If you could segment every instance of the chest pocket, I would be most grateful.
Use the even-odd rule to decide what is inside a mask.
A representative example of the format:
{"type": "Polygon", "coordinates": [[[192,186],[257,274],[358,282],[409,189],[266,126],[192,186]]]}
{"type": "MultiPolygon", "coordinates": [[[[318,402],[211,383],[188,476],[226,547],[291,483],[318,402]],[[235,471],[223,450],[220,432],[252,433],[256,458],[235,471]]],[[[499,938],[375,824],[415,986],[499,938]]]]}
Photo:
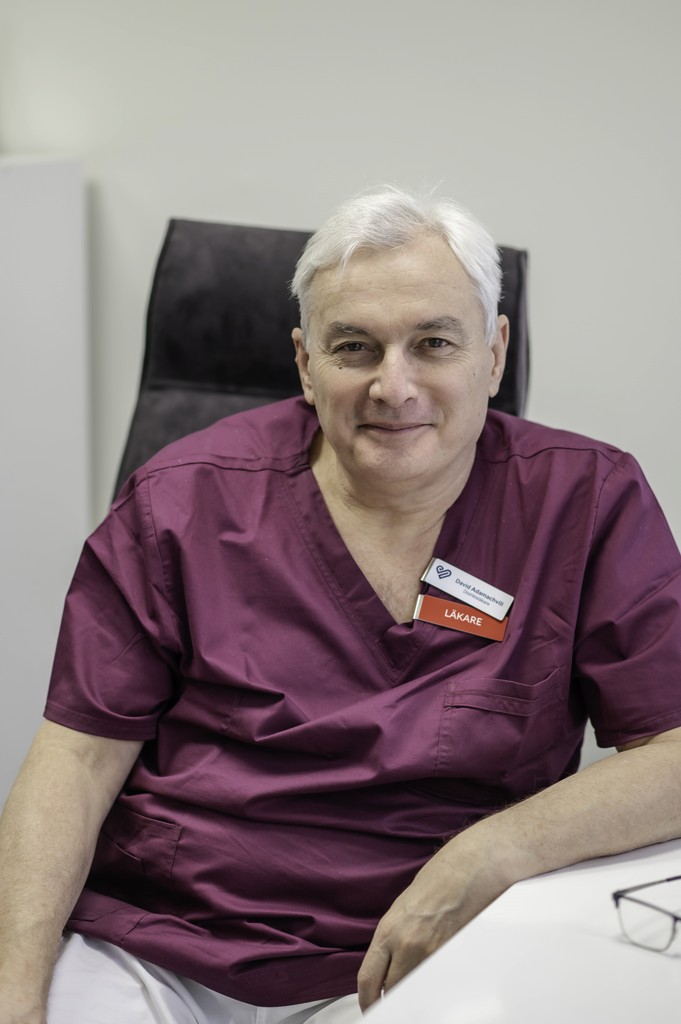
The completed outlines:
{"type": "Polygon", "coordinates": [[[469,779],[505,788],[522,795],[546,784],[555,774],[556,749],[560,746],[566,720],[569,685],[569,673],[565,665],[554,669],[535,682],[490,677],[454,680],[449,685],[445,696],[438,752],[437,775],[469,779]]]}

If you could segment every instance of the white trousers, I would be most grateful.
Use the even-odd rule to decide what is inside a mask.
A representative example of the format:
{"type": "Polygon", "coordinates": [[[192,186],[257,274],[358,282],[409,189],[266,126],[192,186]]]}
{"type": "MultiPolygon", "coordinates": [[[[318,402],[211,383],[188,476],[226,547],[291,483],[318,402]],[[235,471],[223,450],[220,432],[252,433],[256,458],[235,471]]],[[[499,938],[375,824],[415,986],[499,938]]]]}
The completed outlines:
{"type": "Polygon", "coordinates": [[[56,965],[48,1003],[48,1024],[305,1024],[356,1024],[362,1017],[356,995],[280,1007],[257,1007],[222,995],[192,981],[139,959],[111,944],[71,933],[62,941],[56,965]]]}

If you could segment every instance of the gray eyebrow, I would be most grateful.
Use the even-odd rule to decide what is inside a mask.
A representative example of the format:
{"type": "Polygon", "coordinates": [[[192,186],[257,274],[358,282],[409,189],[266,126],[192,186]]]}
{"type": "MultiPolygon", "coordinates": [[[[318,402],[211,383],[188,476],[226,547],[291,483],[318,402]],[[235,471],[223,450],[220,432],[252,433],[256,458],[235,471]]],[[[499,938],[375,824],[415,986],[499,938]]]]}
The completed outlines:
{"type": "Polygon", "coordinates": [[[449,331],[461,336],[465,333],[463,323],[457,318],[449,315],[445,315],[417,324],[415,329],[420,332],[425,331],[449,331]]]}
{"type": "MultiPolygon", "coordinates": [[[[416,324],[414,330],[418,332],[428,332],[449,331],[460,336],[465,334],[463,323],[458,318],[448,315],[444,315],[427,321],[416,324]]],[[[370,332],[366,329],[343,321],[332,321],[324,333],[326,339],[336,336],[349,336],[370,337],[370,332]]]]}
{"type": "Polygon", "coordinates": [[[370,335],[370,331],[352,324],[338,321],[334,321],[329,324],[324,333],[326,338],[341,335],[351,335],[367,337],[370,335]]]}

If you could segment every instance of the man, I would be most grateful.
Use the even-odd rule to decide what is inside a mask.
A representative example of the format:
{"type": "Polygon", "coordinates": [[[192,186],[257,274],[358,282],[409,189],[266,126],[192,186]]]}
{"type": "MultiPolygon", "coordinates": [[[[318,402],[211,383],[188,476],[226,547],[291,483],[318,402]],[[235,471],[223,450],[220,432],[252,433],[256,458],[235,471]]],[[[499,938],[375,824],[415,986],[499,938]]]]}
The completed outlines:
{"type": "Polygon", "coordinates": [[[509,324],[497,314],[500,281],[495,245],[483,229],[453,203],[423,203],[395,189],[348,202],[311,240],[299,262],[293,287],[301,302],[301,325],[293,337],[304,397],[233,417],[166,449],[134,476],[85,548],[67,601],[46,718],[7,807],[2,836],[4,867],[0,1023],[42,1021],[55,952],[67,920],[50,999],[49,1021],[233,1021],[341,1022],[366,1008],[514,882],[554,868],[681,835],[681,560],[660,511],[633,459],[607,445],[486,411],[503,375],[509,324]],[[587,712],[601,742],[621,751],[574,775],[587,712]]]}

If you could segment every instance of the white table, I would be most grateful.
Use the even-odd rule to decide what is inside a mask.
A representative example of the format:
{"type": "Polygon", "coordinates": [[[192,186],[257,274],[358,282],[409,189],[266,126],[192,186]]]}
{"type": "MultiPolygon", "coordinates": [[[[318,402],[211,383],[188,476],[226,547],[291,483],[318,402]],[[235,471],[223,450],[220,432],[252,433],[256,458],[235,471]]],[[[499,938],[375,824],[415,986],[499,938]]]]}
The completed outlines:
{"type": "Polygon", "coordinates": [[[509,890],[411,974],[365,1016],[367,1024],[603,1024],[670,1024],[681,1019],[681,935],[664,955],[634,947],[622,938],[611,892],[628,886],[681,874],[681,839],[613,857],[598,859],[519,883],[509,890]]]}

